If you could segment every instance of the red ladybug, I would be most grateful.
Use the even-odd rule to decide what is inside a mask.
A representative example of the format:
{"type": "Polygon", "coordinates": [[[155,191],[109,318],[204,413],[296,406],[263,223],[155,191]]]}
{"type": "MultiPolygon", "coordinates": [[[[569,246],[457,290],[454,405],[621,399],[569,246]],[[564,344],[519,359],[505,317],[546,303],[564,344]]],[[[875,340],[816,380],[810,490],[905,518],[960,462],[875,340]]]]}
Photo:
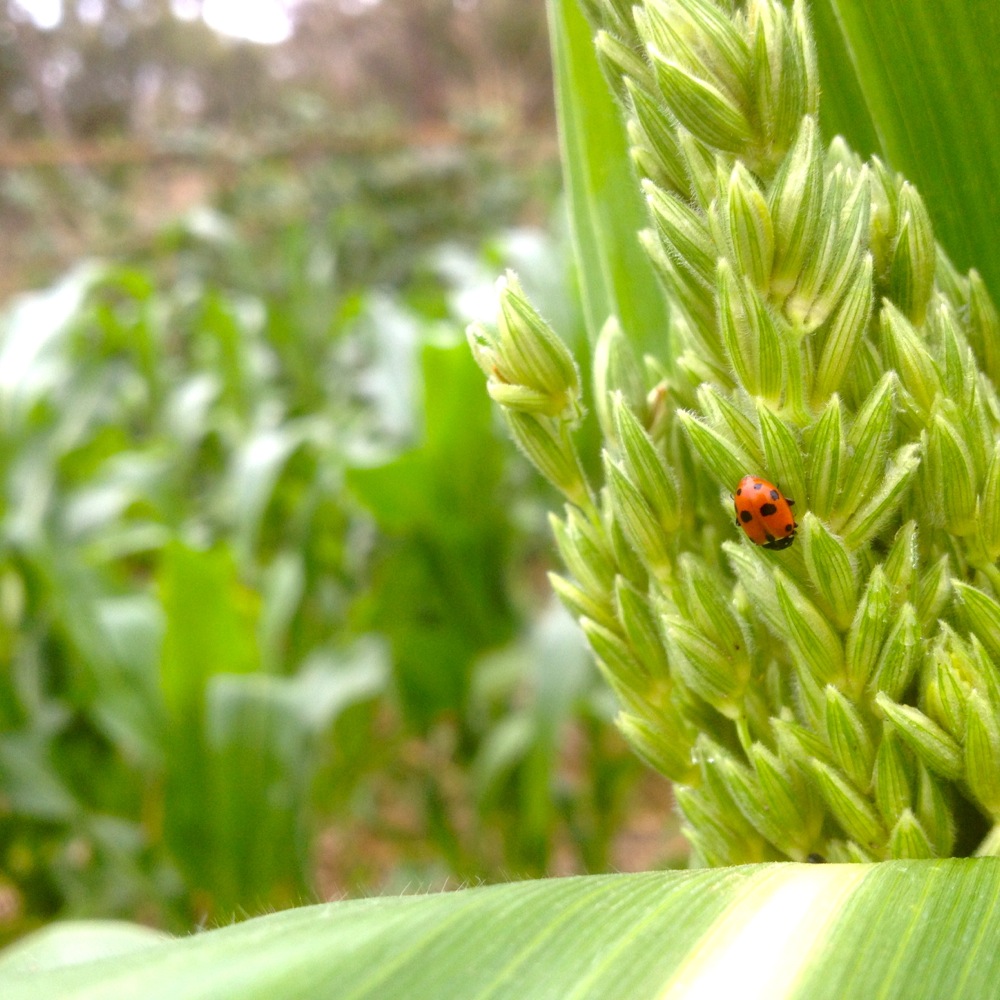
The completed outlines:
{"type": "Polygon", "coordinates": [[[792,545],[797,525],[791,510],[794,501],[785,498],[775,485],[757,476],[747,475],[739,483],[734,495],[734,504],[737,526],[741,527],[752,542],[773,550],[780,550],[792,545]]]}

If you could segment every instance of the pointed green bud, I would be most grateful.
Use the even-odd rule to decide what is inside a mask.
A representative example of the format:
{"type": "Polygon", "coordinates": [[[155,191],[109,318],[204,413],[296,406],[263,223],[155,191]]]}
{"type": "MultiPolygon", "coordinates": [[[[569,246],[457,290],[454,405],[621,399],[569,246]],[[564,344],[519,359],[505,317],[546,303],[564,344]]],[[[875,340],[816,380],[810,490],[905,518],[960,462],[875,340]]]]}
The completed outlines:
{"type": "Polygon", "coordinates": [[[690,413],[679,411],[678,417],[688,436],[693,448],[721,487],[733,489],[749,468],[749,459],[738,446],[690,413]]]}
{"type": "Polygon", "coordinates": [[[807,475],[809,486],[807,494],[811,509],[818,518],[828,518],[835,507],[841,484],[841,468],[846,462],[846,446],[843,432],[841,400],[835,393],[828,401],[824,410],[812,431],[808,446],[807,475]]]}
{"type": "Polygon", "coordinates": [[[1000,442],[998,442],[989,461],[978,505],[978,520],[981,542],[990,560],[995,562],[1000,555],[1000,442]]]}
{"type": "MultiPolygon", "coordinates": [[[[666,238],[650,229],[643,229],[638,233],[639,241],[646,253],[665,291],[675,313],[679,309],[695,329],[715,330],[715,297],[714,290],[695,276],[688,268],[675,263],[670,254],[676,252],[672,246],[668,250],[664,243],[666,238]]],[[[721,353],[715,344],[708,347],[708,353],[712,363],[722,367],[721,353]]],[[[676,314],[673,318],[676,326],[676,314]]]]}
{"type": "Polygon", "coordinates": [[[719,259],[717,273],[718,280],[719,326],[726,353],[739,381],[748,394],[763,397],[775,404],[780,400],[785,386],[783,358],[780,338],[773,319],[759,295],[735,273],[727,260],[719,259]]]}
{"type": "Polygon", "coordinates": [[[926,766],[946,779],[957,780],[963,775],[963,759],[960,746],[950,735],[929,717],[914,707],[893,702],[884,692],[879,692],[874,700],[903,741],[926,766]]]}
{"type": "Polygon", "coordinates": [[[941,615],[951,596],[951,573],[948,555],[944,554],[930,567],[922,571],[919,581],[916,602],[918,616],[924,628],[929,628],[941,615]]]}
{"type": "Polygon", "coordinates": [[[947,796],[940,783],[926,766],[920,765],[920,772],[915,813],[932,844],[937,857],[947,857],[953,854],[956,831],[955,821],[947,796]]]}
{"type": "Polygon", "coordinates": [[[887,826],[893,826],[905,810],[909,809],[913,801],[913,792],[917,779],[917,770],[908,757],[900,738],[888,723],[884,723],[882,737],[876,754],[873,776],[874,796],[876,804],[887,826]]]}
{"type": "Polygon", "coordinates": [[[810,763],[810,771],[820,794],[833,816],[845,833],[866,850],[878,852],[886,838],[886,831],[877,813],[871,804],[839,770],[817,760],[810,763]]]}
{"type": "Polygon", "coordinates": [[[815,116],[818,112],[820,91],[818,62],[813,34],[810,27],[805,0],[793,0],[792,11],[792,27],[797,50],[803,66],[805,88],[804,113],[815,116]]]}
{"type": "MultiPolygon", "coordinates": [[[[809,674],[799,670],[796,675],[797,686],[796,697],[797,704],[800,711],[799,716],[804,724],[817,733],[825,733],[825,716],[826,708],[824,691],[826,686],[809,674]]],[[[832,753],[828,758],[833,762],[832,753]]]]}
{"type": "Polygon", "coordinates": [[[678,142],[685,160],[687,173],[690,178],[695,202],[705,213],[718,195],[717,168],[718,164],[716,151],[699,140],[686,129],[679,126],[676,131],[678,142]]]}
{"type": "Polygon", "coordinates": [[[604,24],[617,34],[638,46],[639,40],[635,27],[633,6],[630,0],[604,0],[603,4],[599,1],[598,6],[601,16],[598,22],[604,24]]]}
{"type": "Polygon", "coordinates": [[[833,623],[839,630],[846,630],[851,624],[857,605],[857,592],[858,584],[855,566],[850,554],[840,539],[832,533],[811,511],[807,511],[802,522],[803,555],[810,580],[825,604],[827,612],[833,623]]]}
{"type": "Polygon", "coordinates": [[[802,456],[802,447],[791,427],[761,401],[756,406],[767,472],[772,481],[781,489],[786,497],[794,500],[805,496],[805,477],[802,456]]]}
{"type": "Polygon", "coordinates": [[[806,322],[814,327],[825,320],[838,305],[868,256],[868,237],[870,229],[871,188],[869,171],[866,165],[854,176],[851,170],[845,170],[843,181],[845,195],[836,222],[835,236],[818,291],[806,322]]]}
{"type": "Polygon", "coordinates": [[[665,680],[669,679],[670,671],[662,634],[650,606],[648,596],[641,593],[623,578],[618,576],[615,586],[615,599],[618,616],[630,645],[637,659],[651,676],[665,680]]]}
{"type": "Polygon", "coordinates": [[[819,405],[841,386],[847,377],[867,329],[872,310],[873,290],[873,261],[870,254],[865,254],[860,265],[855,271],[837,310],[830,321],[826,333],[814,383],[812,396],[814,405],[819,405]]]}
{"type": "Polygon", "coordinates": [[[663,173],[659,160],[648,144],[634,119],[626,123],[629,145],[629,155],[639,178],[648,180],[662,189],[670,191],[676,190],[670,177],[663,173]]]}
{"type": "Polygon", "coordinates": [[[590,507],[589,489],[576,451],[564,429],[553,427],[550,422],[516,410],[504,409],[502,413],[515,443],[529,460],[548,481],[558,489],[572,502],[581,507],[590,507]]]}
{"type": "Polygon", "coordinates": [[[594,349],[593,372],[595,408],[605,441],[617,441],[612,411],[611,396],[613,392],[620,392],[624,402],[643,423],[648,415],[645,377],[642,367],[629,338],[624,334],[616,317],[609,317],[600,331],[594,349]]]}
{"type": "MultiPolygon", "coordinates": [[[[752,850],[750,843],[761,840],[755,830],[748,836],[735,834],[729,819],[718,816],[718,811],[705,801],[703,791],[690,788],[674,788],[674,794],[678,807],[689,825],[682,827],[685,837],[690,840],[705,862],[713,867],[733,864],[737,859],[746,857],[752,850]]],[[[740,814],[738,823],[752,830],[740,814]]]]}
{"type": "Polygon", "coordinates": [[[887,275],[890,267],[896,229],[899,186],[896,177],[877,156],[872,156],[869,161],[872,177],[871,247],[875,261],[875,273],[880,276],[880,281],[887,275]]]}
{"type": "Polygon", "coordinates": [[[965,739],[966,713],[969,690],[962,671],[963,662],[972,667],[971,659],[952,634],[946,633],[948,641],[941,634],[928,654],[928,662],[923,679],[923,703],[927,713],[957,740],[965,739]]]}
{"type": "Polygon", "coordinates": [[[814,252],[806,258],[794,291],[784,305],[785,313],[794,325],[806,332],[811,332],[821,325],[836,307],[853,276],[862,265],[866,254],[870,203],[868,175],[866,169],[853,181],[844,166],[837,164],[825,179],[824,204],[822,212],[821,237],[814,252]]]}
{"type": "Polygon", "coordinates": [[[777,634],[783,634],[785,627],[785,620],[776,594],[773,577],[758,547],[740,542],[727,542],[723,542],[723,549],[728,556],[734,572],[745,594],[752,600],[755,611],[760,615],[771,630],[777,634]]]}
{"type": "Polygon", "coordinates": [[[777,742],[781,761],[792,764],[804,774],[810,775],[812,761],[818,761],[833,766],[832,756],[825,742],[804,726],[783,718],[774,718],[771,723],[777,742]]]}
{"type": "Polygon", "coordinates": [[[737,161],[730,176],[727,193],[726,212],[729,239],[735,254],[735,261],[740,273],[750,278],[757,288],[766,291],[769,284],[774,252],[774,231],[765,197],[753,177],[741,162],[737,161]]]}
{"type": "MultiPolygon", "coordinates": [[[[500,305],[497,334],[493,336],[483,327],[475,324],[469,328],[468,335],[475,360],[493,382],[535,390],[551,397],[547,415],[577,417],[580,392],[579,374],[570,351],[527,300],[515,275],[509,271],[497,284],[500,305]]],[[[534,412],[539,412],[536,404],[531,407],[534,412]]]]}
{"type": "Polygon", "coordinates": [[[942,373],[945,390],[952,400],[964,410],[969,410],[975,405],[976,389],[980,376],[975,356],[965,339],[961,324],[953,306],[940,295],[935,295],[928,313],[928,327],[932,330],[931,337],[940,343],[940,352],[943,357],[942,373]]]}
{"type": "Polygon", "coordinates": [[[894,701],[900,699],[908,688],[919,663],[922,650],[920,625],[914,606],[906,602],[895,618],[876,665],[871,683],[873,690],[883,692],[894,701]]]}
{"type": "Polygon", "coordinates": [[[672,249],[674,259],[707,287],[714,287],[716,263],[718,254],[705,220],[684,202],[658,188],[649,181],[643,181],[642,188],[653,218],[668,248],[672,249]]]}
{"type": "Polygon", "coordinates": [[[891,459],[881,482],[873,496],[856,512],[843,529],[843,537],[846,544],[855,548],[859,547],[879,532],[882,528],[898,511],[912,484],[913,478],[920,464],[920,449],[918,445],[910,444],[898,449],[891,459]]]}
{"type": "Polygon", "coordinates": [[[741,713],[742,694],[750,675],[750,665],[745,652],[732,652],[722,650],[699,630],[676,616],[664,616],[666,639],[671,661],[686,686],[728,718],[736,719],[741,713]]]}
{"type": "Polygon", "coordinates": [[[800,773],[784,765],[777,756],[761,744],[755,742],[748,752],[755,772],[762,805],[783,832],[782,841],[769,838],[796,860],[803,860],[819,836],[823,818],[821,809],[815,795],[800,773]]]}
{"type": "Polygon", "coordinates": [[[630,97],[635,120],[656,160],[662,174],[669,178],[669,189],[687,200],[691,193],[684,158],[677,140],[675,127],[667,111],[653,95],[653,88],[637,84],[635,76],[624,81],[630,97]]]}
{"type": "Polygon", "coordinates": [[[895,426],[893,410],[894,406],[895,377],[892,372],[887,372],[866,399],[856,415],[848,437],[848,450],[853,453],[844,470],[842,492],[837,509],[841,523],[856,509],[859,503],[870,497],[876,485],[883,477],[895,426]]]}
{"type": "Polygon", "coordinates": [[[626,537],[650,573],[659,580],[666,581],[672,576],[673,547],[670,535],[666,533],[656,514],[640,490],[619,465],[605,452],[603,456],[606,481],[614,519],[621,525],[626,537]]]}
{"type": "Polygon", "coordinates": [[[969,274],[969,316],[968,335],[970,344],[984,370],[995,385],[1000,385],[1000,317],[986,287],[977,271],[972,269],[969,274]]]}
{"type": "Polygon", "coordinates": [[[905,809],[889,835],[889,857],[893,859],[926,859],[935,857],[935,851],[926,833],[912,811],[905,809]]]}
{"type": "Polygon", "coordinates": [[[1000,714],[1000,676],[996,668],[995,662],[989,655],[978,638],[974,635],[969,637],[967,644],[970,655],[969,659],[971,666],[967,671],[970,686],[975,688],[986,697],[1000,714]]]}
{"type": "Polygon", "coordinates": [[[722,779],[730,795],[747,821],[768,841],[786,854],[803,857],[805,853],[793,838],[795,831],[783,821],[789,817],[777,815],[766,801],[753,772],[744,765],[740,764],[729,755],[724,755],[718,763],[722,779]]]}
{"type": "Polygon", "coordinates": [[[700,141],[715,149],[736,153],[740,152],[753,140],[753,129],[745,113],[736,101],[710,82],[691,72],[674,60],[667,57],[656,46],[650,45],[648,50],[659,87],[668,106],[680,124],[700,141]]]}
{"type": "Polygon", "coordinates": [[[1000,661],[1000,605],[994,600],[978,589],[958,579],[953,579],[952,584],[965,620],[972,633],[980,640],[986,651],[995,663],[1000,661]]]}
{"type": "Polygon", "coordinates": [[[960,308],[967,303],[969,295],[969,280],[967,276],[959,272],[942,248],[937,246],[937,264],[935,276],[936,289],[956,308],[960,308]]]}
{"type": "Polygon", "coordinates": [[[973,460],[956,427],[938,410],[933,415],[928,435],[922,472],[926,483],[925,493],[929,501],[928,506],[936,524],[954,535],[962,536],[977,530],[975,472],[973,460]]]}
{"type": "Polygon", "coordinates": [[[853,864],[872,864],[880,859],[873,851],[866,850],[852,840],[847,840],[842,843],[841,851],[836,852],[831,848],[829,861],[833,862],[853,864]]]}
{"type": "Polygon", "coordinates": [[[627,406],[620,393],[615,393],[611,401],[616,438],[621,446],[620,465],[629,479],[638,489],[649,505],[662,530],[668,534],[676,531],[680,524],[680,498],[675,478],[665,466],[662,458],[631,409],[627,406]]]}
{"type": "Polygon", "coordinates": [[[936,263],[936,245],[930,217],[922,200],[914,187],[905,182],[899,191],[898,214],[899,220],[890,275],[889,296],[915,325],[922,325],[932,290],[936,263]]]}
{"type": "Polygon", "coordinates": [[[764,459],[756,424],[740,409],[733,403],[728,394],[724,394],[715,386],[709,383],[703,383],[696,391],[698,406],[707,415],[712,426],[717,427],[727,437],[748,457],[749,467],[756,468],[764,468],[764,459]]]}
{"type": "Polygon", "coordinates": [[[881,648],[889,626],[888,616],[890,607],[891,592],[881,568],[877,566],[871,573],[864,592],[859,603],[847,637],[845,655],[849,688],[857,698],[865,687],[875,668],[881,648]]]}
{"type": "Polygon", "coordinates": [[[805,669],[818,683],[843,682],[844,656],[840,639],[825,617],[784,572],[775,569],[774,576],[775,590],[785,621],[784,632],[794,657],[800,667],[805,669]]]}
{"type": "Polygon", "coordinates": [[[645,590],[648,583],[648,573],[645,566],[626,537],[621,525],[615,517],[613,513],[609,490],[605,487],[602,491],[602,507],[609,540],[613,556],[620,573],[641,590],[645,590]]]}
{"type": "Polygon", "coordinates": [[[514,385],[490,379],[487,384],[487,391],[492,400],[507,410],[517,410],[527,414],[548,415],[557,415],[562,412],[562,407],[554,411],[553,397],[546,392],[521,385],[514,385]]]}
{"type": "Polygon", "coordinates": [[[918,332],[903,313],[890,302],[886,302],[880,312],[880,328],[887,363],[898,373],[901,384],[925,413],[929,413],[938,394],[943,388],[941,375],[937,365],[924,345],[918,332]]]}
{"type": "Polygon", "coordinates": [[[691,780],[697,772],[691,757],[691,744],[678,732],[670,732],[643,717],[623,712],[616,717],[616,724],[629,744],[648,765],[674,782],[681,784],[691,780]]]}
{"type": "Polygon", "coordinates": [[[620,631],[621,627],[614,615],[611,606],[596,599],[579,585],[553,572],[548,572],[548,579],[556,596],[572,615],[577,618],[590,618],[609,631],[616,632],[620,631]]]}
{"type": "Polygon", "coordinates": [[[916,525],[914,521],[907,521],[897,532],[892,545],[882,565],[886,578],[891,590],[893,603],[898,606],[904,601],[909,593],[917,564],[916,537],[916,525]]]}
{"type": "Polygon", "coordinates": [[[710,0],[684,0],[674,3],[651,0],[645,8],[651,21],[660,20],[655,38],[666,54],[684,63],[688,68],[713,81],[742,107],[747,107],[749,98],[750,56],[746,40],[728,12],[724,12],[710,0]]]}
{"type": "Polygon", "coordinates": [[[595,34],[594,43],[598,59],[605,76],[615,93],[622,98],[628,77],[642,88],[651,89],[655,86],[655,80],[643,57],[619,37],[604,30],[600,30],[595,34]]]}
{"type": "Polygon", "coordinates": [[[742,815],[724,779],[720,764],[732,756],[730,752],[703,732],[697,738],[694,749],[694,756],[699,766],[701,781],[696,794],[704,806],[725,823],[732,834],[738,839],[743,835],[756,840],[757,833],[742,815]]]}
{"type": "Polygon", "coordinates": [[[852,702],[832,685],[827,685],[825,689],[825,717],[827,741],[837,765],[851,780],[859,790],[867,791],[871,784],[875,759],[875,748],[859,712],[852,702]]]}
{"type": "Polygon", "coordinates": [[[965,757],[965,780],[971,792],[994,822],[1000,819],[1000,725],[995,712],[982,695],[973,690],[968,700],[964,745],[965,757]]]}
{"type": "Polygon", "coordinates": [[[649,674],[626,641],[619,635],[587,617],[581,617],[580,625],[592,650],[613,675],[625,686],[638,694],[649,691],[651,686],[649,674]]]}
{"type": "Polygon", "coordinates": [[[749,640],[740,617],[736,614],[730,592],[730,584],[720,572],[690,553],[685,553],[679,558],[677,576],[686,606],[680,616],[700,628],[704,634],[711,636],[719,648],[739,662],[749,661],[749,640]]]}
{"type": "Polygon", "coordinates": [[[813,116],[805,116],[802,121],[795,144],[780,168],[770,192],[770,211],[775,233],[775,262],[772,274],[772,290],[777,296],[788,295],[794,288],[808,254],[814,249],[820,235],[823,200],[823,172],[822,153],[817,125],[813,116]]]}
{"type": "Polygon", "coordinates": [[[748,16],[753,72],[753,86],[759,118],[772,148],[769,159],[775,163],[779,162],[794,140],[802,115],[816,112],[816,101],[810,99],[807,66],[801,42],[802,38],[782,5],[770,3],[749,4],[748,16]]]}
{"type": "Polygon", "coordinates": [[[577,509],[567,505],[565,522],[552,514],[548,516],[563,562],[583,588],[600,600],[605,601],[610,599],[617,571],[617,567],[605,534],[577,509]]]}

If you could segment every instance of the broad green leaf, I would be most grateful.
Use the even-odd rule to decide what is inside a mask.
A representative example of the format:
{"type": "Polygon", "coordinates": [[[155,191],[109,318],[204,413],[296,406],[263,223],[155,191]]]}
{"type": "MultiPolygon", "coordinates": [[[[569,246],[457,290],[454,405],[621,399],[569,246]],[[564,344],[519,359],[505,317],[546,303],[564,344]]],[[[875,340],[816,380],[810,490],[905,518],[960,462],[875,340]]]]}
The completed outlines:
{"type": "MultiPolygon", "coordinates": [[[[94,940],[89,962],[67,928],[60,949],[42,948],[30,939],[0,957],[0,994],[7,1000],[60,996],[61,1000],[202,1000],[397,1000],[417,998],[599,1000],[711,1000],[731,996],[779,1000],[835,1000],[876,996],[884,1000],[977,1000],[995,995],[1000,969],[1000,921],[995,920],[1000,883],[1000,860],[984,859],[856,865],[762,865],[710,870],[538,880],[431,895],[346,901],[278,913],[166,943],[118,942],[124,953],[108,958],[108,943],[94,940]]],[[[91,924],[79,932],[93,936],[91,924]]]]}
{"type": "Polygon", "coordinates": [[[624,127],[617,107],[598,64],[589,26],[575,0],[549,0],[548,6],[562,156],[574,244],[588,333],[592,344],[609,315],[617,315],[625,332],[644,348],[666,336],[667,316],[665,304],[647,256],[641,249],[636,233],[648,223],[630,162],[624,127]]]}
{"type": "Polygon", "coordinates": [[[1000,173],[1000,103],[996,98],[996,82],[1000,75],[1000,6],[990,0],[826,0],[817,0],[809,6],[816,33],[822,83],[822,118],[828,135],[842,133],[861,154],[877,153],[918,187],[930,211],[936,234],[960,270],[979,268],[995,299],[1000,298],[1000,256],[995,253],[996,232],[1000,224],[1000,201],[995,180],[1000,173]]]}

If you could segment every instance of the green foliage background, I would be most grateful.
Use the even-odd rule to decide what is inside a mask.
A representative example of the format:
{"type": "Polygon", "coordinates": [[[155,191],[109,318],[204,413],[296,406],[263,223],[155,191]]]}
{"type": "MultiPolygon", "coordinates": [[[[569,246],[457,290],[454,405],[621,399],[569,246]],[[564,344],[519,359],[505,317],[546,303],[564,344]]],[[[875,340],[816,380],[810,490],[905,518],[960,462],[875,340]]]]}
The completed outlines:
{"type": "Polygon", "coordinates": [[[447,165],[391,153],[297,170],[264,162],[217,202],[179,218],[129,260],[87,260],[44,290],[13,299],[0,320],[0,649],[0,889],[9,903],[6,937],[56,916],[125,916],[176,930],[340,894],[545,873],[555,866],[605,870],[627,793],[642,772],[608,725],[612,711],[573,628],[544,591],[548,498],[500,433],[462,336],[465,322],[491,309],[493,274],[511,263],[547,275],[534,289],[570,340],[581,335],[560,230],[511,227],[523,204],[552,205],[553,172],[543,167],[513,179],[472,150],[447,165]]]}

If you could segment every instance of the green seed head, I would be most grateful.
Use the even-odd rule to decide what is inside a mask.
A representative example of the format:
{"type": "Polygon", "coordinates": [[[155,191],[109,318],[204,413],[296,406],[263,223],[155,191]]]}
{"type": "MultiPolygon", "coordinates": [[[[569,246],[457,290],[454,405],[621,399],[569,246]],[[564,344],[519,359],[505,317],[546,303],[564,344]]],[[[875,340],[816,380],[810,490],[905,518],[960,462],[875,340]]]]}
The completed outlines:
{"type": "Polygon", "coordinates": [[[470,347],[521,448],[570,503],[551,523],[568,575],[553,575],[553,588],[576,616],[622,709],[618,725],[642,758],[672,779],[696,862],[721,865],[819,854],[843,862],[945,856],[989,828],[979,852],[1000,854],[1000,315],[977,272],[961,276],[936,244],[930,214],[915,188],[874,157],[864,163],[842,139],[821,143],[815,51],[804,1],[587,0],[600,58],[623,111],[649,219],[638,240],[660,282],[670,317],[653,357],[639,358],[636,331],[610,316],[593,347],[593,403],[603,442],[603,483],[593,492],[582,470],[602,463],[582,456],[582,389],[573,360],[510,276],[502,282],[497,329],[471,328],[470,347]],[[763,480],[759,495],[733,496],[747,475],[763,480]],[[779,538],[791,517],[795,534],[779,538]]]}

